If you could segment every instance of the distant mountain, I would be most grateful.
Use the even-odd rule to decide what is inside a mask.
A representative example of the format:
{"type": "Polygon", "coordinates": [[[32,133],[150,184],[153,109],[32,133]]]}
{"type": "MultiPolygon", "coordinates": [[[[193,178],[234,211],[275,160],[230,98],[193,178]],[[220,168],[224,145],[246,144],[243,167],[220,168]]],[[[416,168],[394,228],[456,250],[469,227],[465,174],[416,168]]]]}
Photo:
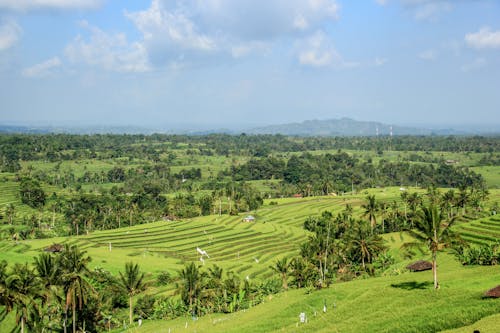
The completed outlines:
{"type": "Polygon", "coordinates": [[[36,127],[20,126],[0,125],[0,133],[6,133],[10,134],[17,133],[38,134],[44,134],[51,133],[50,129],[46,128],[36,127]]]}
{"type": "Polygon", "coordinates": [[[442,129],[430,126],[428,128],[385,124],[380,122],[368,121],[359,121],[348,118],[317,120],[308,120],[298,123],[293,123],[265,126],[253,128],[242,124],[234,125],[182,124],[159,125],[155,127],[149,127],[110,125],[66,126],[62,125],[54,126],[11,125],[0,125],[0,133],[16,133],[39,134],[55,133],[80,134],[142,134],[149,135],[155,133],[191,135],[206,135],[216,133],[221,133],[235,135],[242,133],[253,134],[280,134],[292,136],[377,136],[389,136],[392,130],[393,135],[499,135],[500,127],[493,124],[488,127],[480,127],[471,125],[457,129],[442,129]]]}
{"type": "Polygon", "coordinates": [[[343,118],[339,119],[319,120],[309,120],[298,123],[293,123],[267,126],[250,129],[247,133],[254,134],[280,134],[294,136],[374,136],[378,135],[383,136],[391,135],[391,129],[393,135],[463,135],[468,133],[457,131],[451,129],[435,130],[419,128],[399,126],[370,121],[358,121],[348,118],[343,118]]]}

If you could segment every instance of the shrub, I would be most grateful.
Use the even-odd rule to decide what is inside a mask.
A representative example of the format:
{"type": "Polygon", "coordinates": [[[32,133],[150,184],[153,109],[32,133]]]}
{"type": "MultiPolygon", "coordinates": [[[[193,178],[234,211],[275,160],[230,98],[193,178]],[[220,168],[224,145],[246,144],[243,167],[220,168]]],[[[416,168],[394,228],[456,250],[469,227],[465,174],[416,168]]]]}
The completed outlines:
{"type": "Polygon", "coordinates": [[[134,310],[139,316],[145,319],[146,319],[152,316],[154,312],[155,297],[152,295],[146,295],[138,299],[134,310]]]}
{"type": "Polygon", "coordinates": [[[483,245],[479,247],[474,247],[466,248],[460,247],[456,249],[456,256],[459,261],[464,265],[495,265],[500,263],[500,242],[491,244],[483,245]]]}
{"type": "Polygon", "coordinates": [[[163,271],[158,274],[156,282],[157,286],[163,286],[167,285],[172,282],[172,278],[170,273],[167,271],[163,271]]]}

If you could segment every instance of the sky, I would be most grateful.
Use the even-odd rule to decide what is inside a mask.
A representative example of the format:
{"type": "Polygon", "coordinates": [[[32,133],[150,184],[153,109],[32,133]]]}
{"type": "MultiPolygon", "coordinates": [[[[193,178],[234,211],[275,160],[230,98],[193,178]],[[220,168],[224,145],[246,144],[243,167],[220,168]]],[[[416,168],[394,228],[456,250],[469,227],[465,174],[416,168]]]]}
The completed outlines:
{"type": "Polygon", "coordinates": [[[486,0],[177,0],[0,0],[0,124],[52,126],[139,126],[165,128],[188,125],[204,127],[254,126],[346,117],[361,120],[403,125],[436,124],[441,126],[500,124],[500,1],[486,0]]]}

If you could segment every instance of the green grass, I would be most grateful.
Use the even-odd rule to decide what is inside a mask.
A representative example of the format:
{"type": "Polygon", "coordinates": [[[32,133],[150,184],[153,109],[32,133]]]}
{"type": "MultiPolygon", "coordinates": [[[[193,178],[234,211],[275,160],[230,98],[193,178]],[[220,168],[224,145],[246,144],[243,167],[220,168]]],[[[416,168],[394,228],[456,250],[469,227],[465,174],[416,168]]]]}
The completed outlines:
{"type": "MultiPolygon", "coordinates": [[[[462,267],[451,256],[442,254],[439,258],[439,274],[441,287],[437,292],[432,289],[432,275],[430,271],[418,273],[406,273],[396,276],[375,278],[335,284],[328,289],[309,293],[304,290],[293,290],[267,298],[264,303],[244,311],[227,315],[210,315],[194,321],[190,318],[180,318],[170,321],[145,321],[141,328],[133,327],[128,332],[183,332],[378,332],[433,332],[470,325],[484,317],[500,313],[500,299],[482,299],[483,292],[498,283],[498,267],[462,267]],[[298,322],[300,312],[305,312],[309,321],[303,325],[298,322]],[[327,313],[322,312],[324,301],[327,305],[327,313]]],[[[485,325],[493,325],[486,320],[485,325]]],[[[483,328],[488,326],[477,326],[483,328]]]]}
{"type": "MultiPolygon", "coordinates": [[[[168,332],[168,327],[174,332],[405,332],[431,332],[470,325],[484,317],[500,313],[499,300],[484,300],[480,297],[484,291],[498,284],[498,267],[462,267],[451,255],[439,254],[439,277],[442,288],[438,291],[431,290],[431,272],[407,273],[404,268],[409,261],[402,257],[399,249],[405,238],[398,233],[384,236],[398,262],[387,271],[384,277],[335,284],[327,290],[309,293],[304,290],[294,290],[267,298],[263,304],[242,312],[228,315],[211,315],[194,321],[190,318],[181,318],[171,321],[145,321],[142,328],[132,328],[132,332],[168,332]],[[298,314],[304,310],[308,315],[310,322],[298,326],[298,314]],[[321,311],[325,299],[329,309],[326,314],[321,311]]],[[[30,261],[46,247],[53,243],[79,244],[93,258],[89,268],[101,267],[115,274],[123,270],[125,262],[132,261],[140,264],[142,270],[150,273],[149,279],[153,280],[155,274],[165,270],[174,274],[188,261],[198,261],[197,246],[207,251],[211,258],[206,260],[206,268],[215,263],[227,271],[231,270],[254,281],[262,280],[273,275],[269,267],[277,258],[296,256],[299,244],[308,237],[302,226],[305,218],[329,209],[335,214],[343,210],[347,202],[353,206],[356,215],[361,214],[360,206],[367,194],[375,194],[377,199],[386,201],[399,200],[400,188],[369,189],[353,196],[336,197],[332,196],[294,199],[290,198],[267,200],[264,206],[251,214],[257,217],[255,223],[246,223],[241,220],[246,214],[235,216],[208,216],[171,222],[164,221],[113,230],[101,231],[78,237],[27,240],[16,243],[9,241],[0,242],[0,259],[6,259],[9,263],[30,261]],[[270,206],[270,200],[278,203],[270,206]]],[[[492,216],[461,224],[457,227],[463,234],[467,232],[478,237],[483,232],[496,236],[500,218],[492,216]]],[[[172,290],[167,288],[149,292],[171,294],[172,290]]],[[[492,191],[493,199],[497,198],[500,191],[492,191]]]]}
{"type": "Polygon", "coordinates": [[[482,175],[486,182],[489,188],[496,189],[500,189],[500,166],[482,166],[480,167],[472,167],[471,170],[482,175]]]}

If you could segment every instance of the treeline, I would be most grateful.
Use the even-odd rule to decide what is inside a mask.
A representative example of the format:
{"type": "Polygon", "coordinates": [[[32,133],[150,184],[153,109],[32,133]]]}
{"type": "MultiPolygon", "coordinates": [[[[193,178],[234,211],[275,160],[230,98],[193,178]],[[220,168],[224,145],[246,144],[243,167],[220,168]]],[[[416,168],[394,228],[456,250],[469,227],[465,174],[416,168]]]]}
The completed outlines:
{"type": "Polygon", "coordinates": [[[263,204],[262,194],[246,182],[221,182],[212,184],[215,190],[196,192],[179,192],[171,196],[165,196],[165,182],[152,180],[143,182],[127,183],[123,186],[115,186],[109,190],[101,189],[97,192],[85,192],[81,190],[76,191],[69,195],[46,194],[37,180],[23,177],[20,181],[20,190],[21,202],[40,211],[31,216],[15,223],[16,206],[12,204],[8,205],[0,216],[0,221],[11,225],[8,236],[17,239],[35,238],[60,235],[77,235],[98,230],[106,230],[161,220],[162,218],[168,220],[214,214],[235,214],[257,209],[263,204]],[[40,214],[44,209],[48,214],[40,214]]]}
{"type": "Polygon", "coordinates": [[[195,154],[206,155],[238,155],[262,157],[267,156],[272,152],[299,152],[303,151],[341,149],[381,151],[387,150],[404,151],[436,151],[461,152],[494,153],[500,151],[500,138],[495,136],[488,137],[478,136],[406,136],[384,137],[289,137],[281,135],[237,135],[215,134],[198,136],[157,134],[149,135],[104,135],[100,134],[90,135],[53,134],[46,135],[29,134],[0,134],[0,155],[1,167],[3,171],[16,170],[16,161],[46,160],[51,162],[81,158],[118,158],[123,157],[147,159],[153,161],[160,161],[162,154],[167,154],[182,145],[195,154]]]}
{"type": "Polygon", "coordinates": [[[453,166],[442,162],[436,165],[404,162],[392,162],[382,159],[376,164],[371,161],[360,160],[344,152],[339,152],[335,154],[314,155],[307,153],[292,156],[288,160],[271,157],[252,159],[246,163],[239,166],[232,166],[230,173],[234,181],[245,179],[256,180],[283,179],[285,183],[295,185],[298,191],[305,196],[322,194],[326,195],[332,192],[347,192],[354,188],[366,188],[378,186],[406,186],[416,184],[423,187],[431,186],[460,188],[465,187],[484,187],[484,181],[481,175],[477,174],[469,169],[453,166]]]}

